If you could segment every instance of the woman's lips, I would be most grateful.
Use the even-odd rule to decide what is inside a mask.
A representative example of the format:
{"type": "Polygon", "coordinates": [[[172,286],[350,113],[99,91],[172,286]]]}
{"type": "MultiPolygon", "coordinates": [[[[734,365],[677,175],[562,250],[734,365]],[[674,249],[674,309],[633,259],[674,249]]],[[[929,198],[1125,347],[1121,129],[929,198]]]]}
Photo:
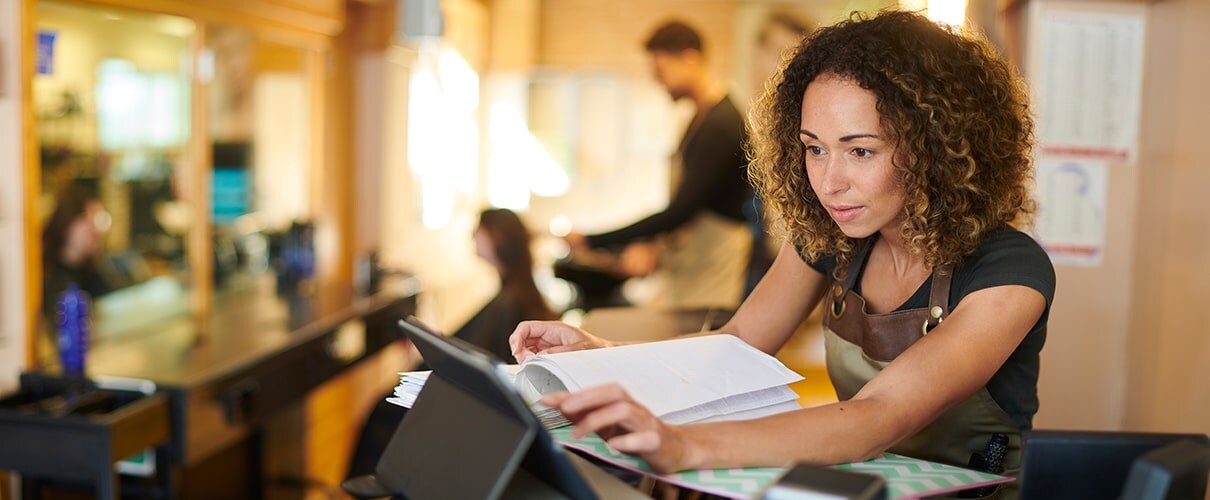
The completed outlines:
{"type": "Polygon", "coordinates": [[[838,222],[849,222],[856,218],[863,207],[861,206],[826,206],[833,219],[838,222]]]}

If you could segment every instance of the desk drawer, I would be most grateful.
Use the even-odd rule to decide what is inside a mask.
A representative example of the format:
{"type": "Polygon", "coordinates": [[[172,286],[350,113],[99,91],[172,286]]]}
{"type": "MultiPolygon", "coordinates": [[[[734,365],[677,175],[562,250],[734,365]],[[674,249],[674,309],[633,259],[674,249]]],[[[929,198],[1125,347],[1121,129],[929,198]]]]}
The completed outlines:
{"type": "Polygon", "coordinates": [[[140,392],[98,389],[87,381],[68,381],[48,377],[23,375],[20,391],[0,400],[0,468],[40,477],[67,479],[91,479],[112,470],[112,464],[146,448],[164,445],[172,438],[170,410],[167,396],[161,393],[146,395],[140,392]]]}

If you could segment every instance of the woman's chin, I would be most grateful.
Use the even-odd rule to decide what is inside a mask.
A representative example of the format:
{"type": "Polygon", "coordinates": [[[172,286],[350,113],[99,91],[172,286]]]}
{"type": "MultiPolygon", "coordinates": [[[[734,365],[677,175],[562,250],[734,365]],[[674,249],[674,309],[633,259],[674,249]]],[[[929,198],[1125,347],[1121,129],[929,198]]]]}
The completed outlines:
{"type": "Polygon", "coordinates": [[[837,223],[842,232],[848,237],[854,239],[863,239],[873,234],[876,230],[867,227],[863,225],[850,223],[837,223]]]}

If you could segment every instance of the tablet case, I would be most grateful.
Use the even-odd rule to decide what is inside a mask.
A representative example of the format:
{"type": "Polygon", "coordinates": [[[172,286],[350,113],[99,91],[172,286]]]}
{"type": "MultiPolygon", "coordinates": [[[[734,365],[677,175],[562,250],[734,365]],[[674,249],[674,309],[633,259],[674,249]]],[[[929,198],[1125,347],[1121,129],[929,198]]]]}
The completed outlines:
{"type": "MultiPolygon", "coordinates": [[[[437,333],[412,317],[399,322],[407,338],[413,342],[433,371],[412,408],[395,433],[375,468],[375,474],[351,479],[341,485],[346,491],[360,497],[397,495],[419,500],[434,498],[501,498],[520,477],[532,493],[535,481],[555,496],[578,499],[595,499],[598,495],[583,473],[584,464],[578,464],[545,430],[490,355],[454,338],[437,333]]],[[[627,494],[626,486],[615,478],[607,477],[601,481],[618,483],[605,485],[611,491],[627,494]]]]}

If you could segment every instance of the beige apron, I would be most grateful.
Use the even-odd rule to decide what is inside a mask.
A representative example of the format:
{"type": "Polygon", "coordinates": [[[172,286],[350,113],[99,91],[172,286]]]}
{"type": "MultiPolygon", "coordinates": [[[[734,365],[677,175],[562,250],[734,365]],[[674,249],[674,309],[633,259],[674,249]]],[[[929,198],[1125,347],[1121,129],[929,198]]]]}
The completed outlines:
{"type": "MultiPolygon", "coordinates": [[[[927,308],[896,311],[884,314],[865,313],[865,301],[853,289],[873,242],[872,238],[861,244],[853,256],[845,283],[834,283],[823,324],[828,372],[840,400],[849,400],[897,356],[925,335],[948,315],[948,301],[952,271],[944,267],[934,273],[927,308]]],[[[993,434],[998,433],[1008,436],[1008,450],[1004,460],[1004,475],[1017,475],[1020,465],[1020,433],[1013,421],[995,402],[985,386],[967,399],[947,411],[918,433],[892,446],[890,452],[966,468],[973,453],[984,451],[993,434]]],[[[1001,486],[994,496],[998,498],[1017,498],[1016,482],[1001,486]]]]}
{"type": "Polygon", "coordinates": [[[703,210],[665,239],[659,266],[650,278],[657,285],[648,306],[671,309],[699,309],[712,308],[733,309],[738,306],[743,294],[748,257],[752,246],[752,234],[748,226],[703,210]]]}
{"type": "MultiPolygon", "coordinates": [[[[656,271],[631,289],[646,289],[627,295],[646,306],[664,309],[706,309],[710,308],[733,309],[737,308],[743,296],[748,261],[752,250],[753,233],[745,223],[727,218],[708,210],[701,210],[684,224],[661,239],[661,251],[656,271]]],[[[698,130],[699,122],[695,119],[688,128],[677,150],[670,159],[670,198],[674,196],[684,174],[683,152],[698,130]]]]}

